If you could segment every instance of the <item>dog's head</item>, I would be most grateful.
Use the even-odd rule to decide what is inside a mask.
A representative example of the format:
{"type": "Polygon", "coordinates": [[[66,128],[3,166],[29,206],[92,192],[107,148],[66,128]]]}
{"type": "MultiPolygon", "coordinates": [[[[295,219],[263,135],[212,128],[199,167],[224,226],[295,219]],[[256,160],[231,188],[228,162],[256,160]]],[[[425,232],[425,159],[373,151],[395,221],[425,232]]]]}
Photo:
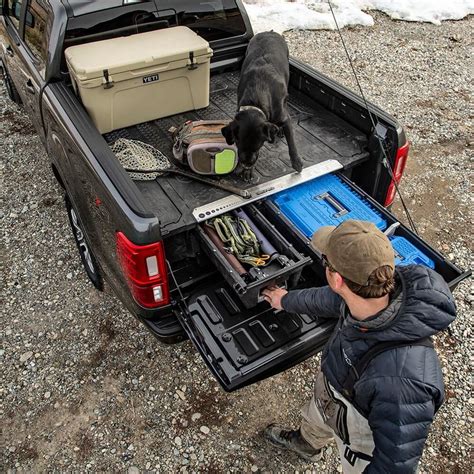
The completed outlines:
{"type": "Polygon", "coordinates": [[[227,144],[236,144],[239,156],[239,167],[236,171],[244,173],[244,179],[248,179],[249,174],[251,178],[253,168],[258,158],[260,149],[265,142],[273,143],[279,130],[277,126],[265,120],[262,114],[257,111],[248,110],[239,112],[231,123],[222,129],[221,131],[226,140],[227,144]]]}

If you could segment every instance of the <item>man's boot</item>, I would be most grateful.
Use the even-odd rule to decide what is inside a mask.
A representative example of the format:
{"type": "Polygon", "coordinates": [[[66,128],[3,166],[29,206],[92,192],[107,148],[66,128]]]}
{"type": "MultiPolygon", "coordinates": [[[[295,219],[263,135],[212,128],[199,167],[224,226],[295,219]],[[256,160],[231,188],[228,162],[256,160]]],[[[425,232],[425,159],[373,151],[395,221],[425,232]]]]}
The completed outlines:
{"type": "Polygon", "coordinates": [[[307,461],[315,462],[320,460],[322,456],[322,449],[315,449],[305,440],[301,434],[300,430],[288,430],[276,424],[270,424],[264,431],[265,438],[277,447],[286,449],[294,452],[307,461]]]}

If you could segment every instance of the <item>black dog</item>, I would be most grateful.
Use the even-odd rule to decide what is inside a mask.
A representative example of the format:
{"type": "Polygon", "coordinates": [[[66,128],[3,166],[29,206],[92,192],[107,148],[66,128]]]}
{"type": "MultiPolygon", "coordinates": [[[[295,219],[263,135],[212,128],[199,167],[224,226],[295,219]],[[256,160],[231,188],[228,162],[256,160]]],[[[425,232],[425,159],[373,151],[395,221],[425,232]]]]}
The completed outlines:
{"type": "Polygon", "coordinates": [[[221,130],[228,144],[236,143],[239,155],[239,168],[244,180],[249,181],[251,177],[260,149],[266,141],[273,143],[277,133],[282,129],[287,141],[292,167],[299,173],[302,169],[302,162],[298,155],[295,144],[289,115],[286,105],[288,94],[289,72],[289,53],[287,45],[283,37],[276,32],[264,32],[254,36],[249,43],[241,71],[240,81],[238,87],[238,113],[230,124],[221,130]]]}

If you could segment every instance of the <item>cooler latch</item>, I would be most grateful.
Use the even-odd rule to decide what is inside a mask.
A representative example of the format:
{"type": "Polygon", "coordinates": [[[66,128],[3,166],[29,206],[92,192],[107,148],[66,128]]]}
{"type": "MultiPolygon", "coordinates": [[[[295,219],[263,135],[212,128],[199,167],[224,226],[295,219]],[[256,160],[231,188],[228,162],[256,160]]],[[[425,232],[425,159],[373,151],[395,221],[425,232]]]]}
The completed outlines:
{"type": "Polygon", "coordinates": [[[198,68],[198,66],[195,62],[194,57],[194,52],[191,51],[189,54],[189,59],[190,63],[188,66],[188,70],[194,70],[198,68]]]}
{"type": "Polygon", "coordinates": [[[113,81],[110,76],[109,73],[108,69],[104,69],[106,70],[103,70],[103,74],[104,80],[103,85],[104,89],[109,89],[113,87],[114,86],[113,81]]]}

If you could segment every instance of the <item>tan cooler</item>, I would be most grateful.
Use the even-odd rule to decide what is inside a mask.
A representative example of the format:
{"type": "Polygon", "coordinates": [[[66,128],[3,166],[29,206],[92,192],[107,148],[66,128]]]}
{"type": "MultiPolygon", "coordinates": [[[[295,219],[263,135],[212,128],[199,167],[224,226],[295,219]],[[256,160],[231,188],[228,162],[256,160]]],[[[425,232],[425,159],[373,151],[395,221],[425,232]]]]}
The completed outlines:
{"type": "Polygon", "coordinates": [[[102,133],[171,115],[209,106],[210,59],[213,54],[208,42],[186,27],[175,27],[166,29],[80,45],[67,48],[65,54],[74,89],[80,96],[84,105],[98,129],[102,133]]]}

